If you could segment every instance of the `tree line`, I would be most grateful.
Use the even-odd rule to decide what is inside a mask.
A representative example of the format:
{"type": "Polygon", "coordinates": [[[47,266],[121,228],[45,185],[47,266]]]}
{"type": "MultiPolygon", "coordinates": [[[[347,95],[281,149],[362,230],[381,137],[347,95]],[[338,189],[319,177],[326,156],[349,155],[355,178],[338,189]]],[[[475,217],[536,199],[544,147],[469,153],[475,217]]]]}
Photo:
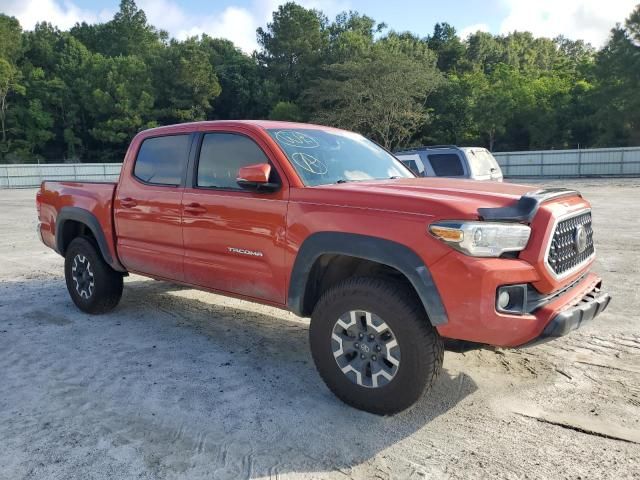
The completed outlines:
{"type": "Polygon", "coordinates": [[[615,25],[605,46],[598,50],[580,40],[537,38],[525,31],[502,35],[478,32],[462,40],[448,23],[438,23],[426,38],[392,30],[366,15],[353,11],[341,13],[331,21],[320,11],[289,3],[279,6],[267,27],[256,30],[259,49],[248,56],[228,41],[204,35],[179,41],[152,25],[133,0],[122,0],[118,12],[105,24],[80,23],[65,32],[44,21],[25,32],[15,18],[0,14],[0,162],[69,161],[120,161],[132,136],[141,130],[159,125],[198,120],[263,118],[314,122],[358,131],[390,149],[425,144],[483,145],[493,150],[513,150],[640,145],[640,4],[622,25],[615,25]]]}

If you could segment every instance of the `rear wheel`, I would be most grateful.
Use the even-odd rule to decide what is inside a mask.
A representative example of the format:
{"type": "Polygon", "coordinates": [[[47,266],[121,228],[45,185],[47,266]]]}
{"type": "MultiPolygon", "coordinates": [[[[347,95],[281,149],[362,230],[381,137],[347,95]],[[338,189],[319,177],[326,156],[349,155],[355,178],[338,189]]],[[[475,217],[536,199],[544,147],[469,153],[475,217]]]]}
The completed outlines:
{"type": "Polygon", "coordinates": [[[377,414],[392,414],[403,410],[414,404],[432,383],[441,369],[443,357],[443,342],[427,318],[421,304],[411,290],[404,285],[386,279],[361,277],[347,280],[326,291],[313,311],[310,329],[310,341],[312,354],[320,375],[333,393],[346,403],[357,408],[377,414]]]}
{"type": "Polygon", "coordinates": [[[94,243],[89,237],[77,237],[71,243],[67,249],[65,257],[65,278],[68,291],[73,301],[78,308],[86,313],[95,314],[105,313],[115,308],[121,298],[123,289],[123,277],[121,273],[115,271],[105,262],[94,243]]]}

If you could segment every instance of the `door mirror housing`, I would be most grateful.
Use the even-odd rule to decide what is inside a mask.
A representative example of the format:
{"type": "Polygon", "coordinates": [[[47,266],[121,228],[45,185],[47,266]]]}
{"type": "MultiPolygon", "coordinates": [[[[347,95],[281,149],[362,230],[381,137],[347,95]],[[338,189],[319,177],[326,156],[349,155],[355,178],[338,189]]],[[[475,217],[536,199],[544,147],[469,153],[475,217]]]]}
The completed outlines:
{"type": "Polygon", "coordinates": [[[269,179],[271,172],[271,165],[267,163],[261,163],[247,166],[240,168],[237,176],[236,181],[242,188],[258,191],[271,192],[277,190],[281,185],[277,183],[270,183],[269,179]]]}

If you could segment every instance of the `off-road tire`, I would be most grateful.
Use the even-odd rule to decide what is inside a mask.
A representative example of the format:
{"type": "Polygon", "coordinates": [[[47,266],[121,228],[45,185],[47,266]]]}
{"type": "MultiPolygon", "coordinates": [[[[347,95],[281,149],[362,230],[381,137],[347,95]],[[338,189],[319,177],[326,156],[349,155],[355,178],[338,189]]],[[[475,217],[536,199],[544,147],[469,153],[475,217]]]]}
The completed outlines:
{"type": "Polygon", "coordinates": [[[101,314],[110,311],[116,307],[121,298],[123,290],[123,275],[110,267],[104,260],[93,240],[88,237],[81,236],[74,239],[67,249],[65,256],[65,278],[68,291],[75,305],[84,312],[91,314],[101,314]],[[79,291],[76,280],[74,280],[74,261],[76,266],[80,265],[86,270],[88,265],[92,283],[92,287],[87,286],[79,291]]]}
{"type": "Polygon", "coordinates": [[[309,333],[312,356],[321,377],[332,392],[344,402],[356,408],[376,414],[385,415],[397,413],[413,405],[433,383],[442,368],[444,350],[443,341],[428,319],[418,298],[408,285],[384,278],[370,277],[356,277],[343,281],[326,291],[316,305],[312,315],[309,333]],[[334,355],[332,336],[337,319],[344,314],[353,310],[370,312],[385,321],[393,332],[400,348],[401,359],[394,377],[384,385],[373,388],[356,384],[341,370],[334,355]]]}

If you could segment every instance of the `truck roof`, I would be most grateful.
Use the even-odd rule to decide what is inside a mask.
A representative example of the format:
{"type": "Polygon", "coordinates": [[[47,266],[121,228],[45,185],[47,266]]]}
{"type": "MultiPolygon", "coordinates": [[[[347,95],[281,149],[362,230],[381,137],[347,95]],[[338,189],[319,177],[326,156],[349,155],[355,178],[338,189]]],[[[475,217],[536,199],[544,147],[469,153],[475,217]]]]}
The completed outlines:
{"type": "Polygon", "coordinates": [[[203,121],[182,123],[162,126],[141,131],[138,135],[142,134],[147,137],[149,134],[164,133],[173,133],[187,131],[202,131],[212,127],[232,127],[243,126],[252,128],[267,129],[293,129],[291,128],[305,129],[340,130],[333,127],[319,125],[307,123],[281,121],[267,120],[216,120],[214,121],[203,121]]]}

